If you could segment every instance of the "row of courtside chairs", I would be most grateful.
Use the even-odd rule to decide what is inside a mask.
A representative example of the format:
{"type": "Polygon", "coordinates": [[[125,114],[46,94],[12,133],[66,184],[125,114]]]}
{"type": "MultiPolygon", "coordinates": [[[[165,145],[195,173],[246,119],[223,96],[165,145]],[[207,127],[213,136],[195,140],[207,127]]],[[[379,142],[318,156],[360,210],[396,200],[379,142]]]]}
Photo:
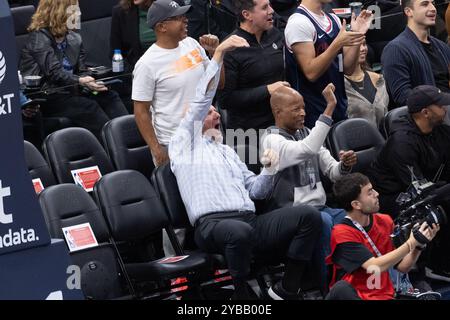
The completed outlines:
{"type": "MultiPolygon", "coordinates": [[[[66,128],[50,134],[45,140],[43,146],[44,157],[31,143],[24,141],[26,163],[32,179],[40,178],[44,188],[38,197],[51,238],[64,238],[62,228],[86,223],[90,224],[99,246],[71,253],[72,261],[81,268],[81,286],[86,299],[161,299],[173,297],[173,292],[187,287],[180,296],[199,299],[208,298],[207,293],[231,283],[229,274],[217,273],[218,270],[227,270],[224,256],[217,254],[207,254],[191,247],[188,252],[180,245],[173,228],[185,228],[192,231],[175,179],[168,164],[154,170],[150,153],[135,124],[133,115],[113,119],[103,129],[103,143],[108,153],[90,132],[81,128],[66,128]],[[91,194],[74,183],[71,171],[97,165],[102,175],[91,194]],[[161,249],[161,234],[163,229],[167,232],[171,244],[179,258],[166,260],[161,249]],[[185,279],[174,284],[173,279],[185,279]]],[[[252,275],[259,287],[259,293],[263,298],[267,297],[268,275],[279,273],[283,266],[280,262],[255,261],[252,266],[252,275]]]]}
{"type": "MultiPolygon", "coordinates": [[[[37,196],[52,238],[64,238],[62,228],[85,223],[90,224],[99,246],[71,253],[72,261],[81,268],[81,286],[87,299],[123,299],[168,298],[178,287],[189,288],[182,293],[187,297],[208,298],[205,288],[218,288],[229,283],[231,277],[221,274],[217,275],[216,270],[227,269],[223,255],[203,253],[193,247],[185,249],[179,242],[173,230],[181,228],[192,230],[175,178],[168,164],[154,169],[150,152],[137,127],[132,114],[111,120],[103,129],[103,145],[87,130],[75,127],[62,129],[51,134],[45,139],[43,146],[44,157],[30,142],[24,141],[26,163],[32,179],[40,178],[45,189],[37,196]],[[74,183],[71,171],[97,165],[102,175],[91,195],[74,183]],[[178,256],[183,258],[167,260],[163,257],[161,238],[163,228],[167,232],[170,242],[178,256]],[[185,280],[174,285],[173,278],[185,280]]],[[[354,149],[358,155],[358,166],[353,170],[364,172],[385,142],[384,137],[364,119],[349,119],[333,125],[327,140],[328,147],[335,158],[341,149],[354,149]]],[[[261,261],[253,261],[252,275],[258,285],[260,298],[267,298],[267,290],[273,279],[269,276],[281,272],[283,267],[281,257],[274,256],[261,261]]]]}

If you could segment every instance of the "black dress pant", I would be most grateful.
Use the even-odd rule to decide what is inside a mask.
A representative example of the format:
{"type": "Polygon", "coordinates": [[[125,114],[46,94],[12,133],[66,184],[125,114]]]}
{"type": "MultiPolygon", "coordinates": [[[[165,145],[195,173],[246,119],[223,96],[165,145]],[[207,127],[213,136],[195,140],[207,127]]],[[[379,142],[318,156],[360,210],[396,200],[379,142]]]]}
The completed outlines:
{"type": "Polygon", "coordinates": [[[284,256],[296,261],[311,261],[312,254],[321,233],[321,216],[319,211],[311,206],[300,205],[294,207],[278,209],[261,215],[257,215],[251,212],[227,212],[210,214],[197,219],[195,226],[195,240],[200,249],[210,253],[219,253],[225,255],[230,273],[235,278],[245,278],[249,273],[252,256],[266,258],[284,256]]]}
{"type": "Polygon", "coordinates": [[[51,117],[65,117],[70,119],[77,126],[85,128],[90,131],[100,139],[103,125],[111,119],[128,114],[127,110],[116,92],[110,90],[105,92],[101,92],[96,95],[92,94],[86,95],[58,94],[49,95],[47,101],[42,106],[42,112],[44,116],[51,117]]]}
{"type": "Polygon", "coordinates": [[[33,117],[28,117],[22,116],[23,131],[24,139],[30,142],[39,150],[41,151],[42,143],[45,137],[45,134],[43,122],[42,115],[39,110],[33,117]]]}

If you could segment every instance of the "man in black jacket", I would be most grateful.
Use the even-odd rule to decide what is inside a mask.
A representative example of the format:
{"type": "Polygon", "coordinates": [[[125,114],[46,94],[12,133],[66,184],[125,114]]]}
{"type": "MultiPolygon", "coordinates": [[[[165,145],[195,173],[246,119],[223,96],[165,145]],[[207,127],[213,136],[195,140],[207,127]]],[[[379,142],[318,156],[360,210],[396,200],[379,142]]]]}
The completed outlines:
{"type": "MultiPolygon", "coordinates": [[[[388,44],[383,51],[381,59],[386,86],[395,106],[404,106],[412,88],[419,85],[432,85],[437,87],[444,92],[450,93],[450,88],[449,84],[450,76],[448,69],[450,62],[450,49],[447,44],[430,35],[430,30],[436,23],[436,8],[433,1],[429,0],[417,1],[419,0],[401,0],[403,11],[407,18],[407,26],[404,31],[388,44]]],[[[388,27],[383,25],[383,30],[388,27]]]]}
{"type": "Polygon", "coordinates": [[[380,205],[382,210],[396,216],[398,212],[395,201],[399,193],[406,191],[412,181],[412,173],[419,179],[425,178],[430,181],[434,181],[441,166],[445,166],[438,180],[450,181],[450,154],[449,150],[450,142],[450,127],[442,124],[446,114],[445,106],[450,104],[450,94],[442,93],[437,87],[422,85],[413,89],[408,99],[408,114],[393,123],[393,131],[377,158],[372,164],[371,173],[371,179],[376,189],[380,194],[380,205]]]}
{"type": "Polygon", "coordinates": [[[265,129],[274,124],[274,121],[270,105],[270,95],[281,86],[290,86],[284,79],[283,50],[283,34],[273,26],[273,17],[274,11],[270,5],[269,0],[235,0],[234,4],[239,17],[240,25],[233,33],[247,40],[250,46],[246,48],[239,48],[226,54],[224,59],[225,71],[225,87],[219,94],[220,106],[228,110],[228,119],[227,128],[236,129],[265,129]]]}
{"type": "MultiPolygon", "coordinates": [[[[443,124],[446,113],[446,106],[450,104],[450,94],[442,93],[436,86],[422,85],[414,88],[408,98],[408,114],[393,123],[393,131],[383,148],[373,163],[369,174],[374,187],[380,194],[380,212],[388,213],[394,217],[400,212],[395,200],[401,192],[405,192],[413,180],[427,179],[432,182],[441,181],[450,183],[450,127],[443,124]]],[[[432,271],[427,275],[441,280],[450,281],[450,260],[449,256],[450,234],[448,226],[444,226],[431,256],[431,263],[432,271]]],[[[449,213],[450,203],[444,202],[443,206],[449,213]]]]}

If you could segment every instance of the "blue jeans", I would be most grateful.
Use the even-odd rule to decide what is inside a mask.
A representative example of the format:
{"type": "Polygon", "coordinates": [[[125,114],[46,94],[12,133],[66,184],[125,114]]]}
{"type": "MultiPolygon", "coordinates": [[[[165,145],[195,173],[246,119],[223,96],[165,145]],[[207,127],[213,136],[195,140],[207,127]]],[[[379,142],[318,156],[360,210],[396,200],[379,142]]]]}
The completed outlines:
{"type": "Polygon", "coordinates": [[[331,250],[330,245],[331,235],[331,231],[334,225],[337,224],[343,220],[347,213],[344,209],[337,209],[325,206],[316,208],[321,212],[322,224],[322,235],[319,241],[314,254],[313,258],[314,264],[319,270],[320,285],[323,292],[327,292],[327,269],[325,263],[325,258],[330,254],[331,250]]]}

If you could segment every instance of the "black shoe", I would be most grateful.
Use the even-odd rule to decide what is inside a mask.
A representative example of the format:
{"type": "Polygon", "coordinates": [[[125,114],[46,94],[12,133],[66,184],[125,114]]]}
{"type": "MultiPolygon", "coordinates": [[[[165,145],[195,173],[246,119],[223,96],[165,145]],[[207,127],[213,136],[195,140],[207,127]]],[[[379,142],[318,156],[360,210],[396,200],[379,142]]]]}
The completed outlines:
{"type": "Polygon", "coordinates": [[[425,268],[426,277],[437,280],[448,282],[450,282],[450,271],[436,268],[434,270],[428,269],[430,268],[425,268]]]}
{"type": "Polygon", "coordinates": [[[299,289],[299,293],[294,293],[286,291],[282,286],[281,280],[280,280],[270,287],[268,291],[268,295],[274,300],[303,300],[303,295],[299,289]]]}
{"type": "Polygon", "coordinates": [[[246,290],[241,290],[238,295],[236,290],[230,298],[230,300],[258,300],[258,297],[252,288],[246,282],[245,289],[246,290]]]}

